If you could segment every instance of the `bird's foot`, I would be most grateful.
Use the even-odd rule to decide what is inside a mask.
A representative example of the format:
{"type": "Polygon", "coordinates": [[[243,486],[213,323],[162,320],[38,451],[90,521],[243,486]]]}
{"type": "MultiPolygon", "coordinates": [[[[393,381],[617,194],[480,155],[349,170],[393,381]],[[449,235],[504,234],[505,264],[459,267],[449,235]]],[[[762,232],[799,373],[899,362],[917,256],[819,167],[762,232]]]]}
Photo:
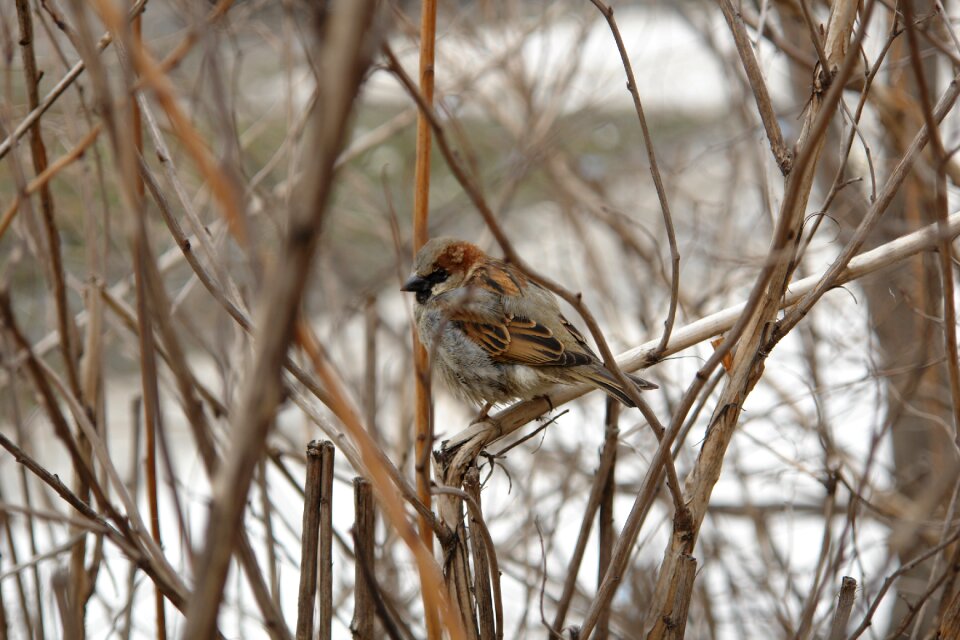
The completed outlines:
{"type": "Polygon", "coordinates": [[[535,396],[531,399],[538,400],[543,400],[548,404],[548,409],[538,419],[546,419],[549,414],[555,410],[555,407],[549,395],[544,394],[542,395],[535,396]]]}

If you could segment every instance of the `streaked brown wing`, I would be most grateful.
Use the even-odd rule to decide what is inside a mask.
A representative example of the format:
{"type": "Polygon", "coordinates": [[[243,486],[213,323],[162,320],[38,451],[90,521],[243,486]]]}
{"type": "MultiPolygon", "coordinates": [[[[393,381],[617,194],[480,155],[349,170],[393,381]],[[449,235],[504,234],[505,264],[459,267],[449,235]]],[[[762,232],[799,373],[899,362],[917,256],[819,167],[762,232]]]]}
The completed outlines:
{"type": "Polygon", "coordinates": [[[504,318],[502,323],[494,323],[479,321],[461,316],[461,318],[453,318],[468,337],[488,352],[494,361],[502,363],[524,364],[532,366],[572,366],[588,364],[593,360],[588,354],[568,351],[547,327],[526,318],[509,316],[504,318]]]}
{"type": "MultiPolygon", "coordinates": [[[[500,318],[493,319],[460,309],[449,318],[464,331],[465,335],[487,351],[495,362],[519,364],[534,366],[573,366],[590,363],[594,360],[585,342],[583,352],[568,350],[549,328],[531,319],[507,314],[500,318]]],[[[503,262],[491,260],[479,266],[472,271],[465,284],[502,296],[513,296],[522,295],[528,286],[533,286],[521,272],[503,262]]],[[[572,332],[578,342],[583,341],[574,328],[572,332]]]]}

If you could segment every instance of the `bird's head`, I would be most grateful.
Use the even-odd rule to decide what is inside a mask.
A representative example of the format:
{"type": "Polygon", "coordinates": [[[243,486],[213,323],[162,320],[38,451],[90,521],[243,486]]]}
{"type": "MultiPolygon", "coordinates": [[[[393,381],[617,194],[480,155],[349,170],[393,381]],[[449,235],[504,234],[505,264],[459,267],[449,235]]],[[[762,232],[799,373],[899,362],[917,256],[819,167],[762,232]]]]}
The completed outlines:
{"type": "Polygon", "coordinates": [[[476,262],[484,258],[484,253],[476,246],[468,242],[451,238],[438,237],[430,240],[420,249],[415,258],[413,273],[401,288],[402,291],[415,292],[417,303],[424,304],[434,296],[456,288],[462,285],[468,274],[476,262]]]}

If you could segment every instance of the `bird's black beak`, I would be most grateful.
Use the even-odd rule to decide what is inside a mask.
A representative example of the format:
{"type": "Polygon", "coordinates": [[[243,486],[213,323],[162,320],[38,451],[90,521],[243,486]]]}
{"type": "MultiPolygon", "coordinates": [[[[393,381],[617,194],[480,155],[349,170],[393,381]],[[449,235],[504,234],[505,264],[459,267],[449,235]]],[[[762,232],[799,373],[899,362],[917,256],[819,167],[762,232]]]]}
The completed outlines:
{"type": "Polygon", "coordinates": [[[414,274],[401,286],[401,291],[414,292],[420,293],[429,290],[432,285],[428,280],[418,275],[414,274]]]}

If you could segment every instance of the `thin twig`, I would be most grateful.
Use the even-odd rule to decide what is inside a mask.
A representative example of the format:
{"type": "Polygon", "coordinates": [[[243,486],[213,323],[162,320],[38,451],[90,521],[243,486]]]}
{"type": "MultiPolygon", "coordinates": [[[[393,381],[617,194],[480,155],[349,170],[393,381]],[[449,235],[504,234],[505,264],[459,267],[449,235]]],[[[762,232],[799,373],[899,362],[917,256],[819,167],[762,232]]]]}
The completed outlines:
{"type": "MultiPolygon", "coordinates": [[[[67,73],[27,115],[0,144],[0,160],[12,149],[16,142],[32,128],[42,116],[76,80],[85,71],[85,63],[81,60],[74,64],[67,73]]],[[[102,51],[113,42],[112,34],[108,31],[102,35],[96,45],[97,52],[102,51]]],[[[130,18],[140,13],[148,0],[137,0],[127,13],[130,18]]]]}
{"type": "Polygon", "coordinates": [[[829,69],[828,57],[824,48],[824,44],[822,38],[823,33],[814,23],[807,0],[798,0],[805,23],[809,30],[810,38],[818,57],[820,65],[824,69],[829,69]]]}
{"type": "Polygon", "coordinates": [[[743,17],[739,10],[735,9],[730,0],[718,0],[723,15],[734,37],[734,41],[755,98],[756,104],[770,144],[771,150],[783,175],[788,175],[792,166],[792,156],[785,142],[769,92],[753,48],[743,23],[743,17]]]}
{"type": "MultiPolygon", "coordinates": [[[[71,550],[81,538],[85,536],[86,532],[76,534],[64,542],[48,549],[44,552],[22,562],[18,562],[13,557],[14,564],[0,574],[0,581],[4,580],[20,573],[29,568],[33,568],[40,563],[47,560],[55,558],[61,554],[71,550]]],[[[29,611],[25,607],[24,612],[29,611]]],[[[13,539],[8,538],[8,542],[13,539]]]]}
{"type": "MultiPolygon", "coordinates": [[[[137,197],[139,204],[131,240],[136,287],[137,315],[145,430],[146,462],[145,472],[150,520],[151,533],[158,546],[162,546],[160,527],[159,504],[156,457],[157,451],[157,432],[161,427],[162,417],[161,413],[154,333],[150,322],[155,310],[150,308],[149,297],[146,291],[146,262],[151,259],[144,217],[142,197],[137,197]]],[[[155,590],[155,603],[158,640],[166,639],[166,623],[162,594],[155,590]]],[[[142,190],[142,183],[138,181],[138,188],[142,190]]]]}
{"type": "Polygon", "coordinates": [[[616,457],[617,439],[612,433],[613,440],[605,439],[598,466],[594,475],[586,505],[584,508],[579,531],[573,551],[567,565],[563,587],[556,606],[552,628],[559,630],[563,629],[567,613],[576,588],[579,571],[586,549],[597,511],[601,504],[607,484],[611,479],[616,457]]]}
{"type": "MultiPolygon", "coordinates": [[[[59,230],[56,226],[53,196],[48,184],[44,182],[39,189],[40,207],[46,237],[51,283],[53,289],[60,342],[66,375],[72,391],[79,396],[80,388],[77,370],[77,354],[74,348],[75,331],[66,295],[65,275],[59,230]]],[[[40,78],[33,47],[33,30],[31,13],[28,0],[16,0],[17,12],[20,29],[20,38],[29,107],[34,110],[39,104],[39,94],[38,89],[40,78]]],[[[41,134],[40,119],[31,128],[31,153],[35,174],[42,175],[48,166],[46,147],[41,134]]]]}
{"type": "MultiPolygon", "coordinates": [[[[616,452],[619,442],[619,429],[618,424],[620,404],[608,398],[606,410],[604,448],[601,453],[601,467],[605,456],[611,456],[610,466],[602,486],[598,516],[598,558],[597,587],[599,588],[609,567],[616,536],[614,526],[614,499],[616,483],[616,452]]],[[[594,640],[607,640],[609,636],[609,623],[610,613],[609,609],[602,611],[598,620],[594,640]]]]}
{"type": "MultiPolygon", "coordinates": [[[[21,571],[17,570],[9,574],[14,578],[20,610],[24,613],[25,626],[28,634],[32,635],[34,630],[29,614],[30,609],[21,571]]],[[[2,516],[0,520],[6,540],[10,561],[16,569],[20,562],[10,517],[2,516]]],[[[78,542],[87,535],[85,531],[75,537],[67,549],[69,550],[77,546],[78,542]]],[[[6,638],[6,624],[4,615],[4,626],[2,630],[4,635],[0,637],[6,638]]],[[[7,575],[0,574],[0,580],[7,575]]],[[[0,498],[3,498],[2,491],[0,491],[0,498]]]]}
{"type": "MultiPolygon", "coordinates": [[[[44,170],[27,183],[23,192],[24,196],[30,195],[44,188],[48,182],[65,168],[77,160],[96,140],[98,135],[102,129],[102,124],[98,123],[69,151],[52,163],[48,164],[44,170]]],[[[0,218],[0,238],[4,235],[18,212],[21,204],[21,194],[16,194],[0,218]]]]}
{"type": "Polygon", "coordinates": [[[263,458],[259,461],[256,481],[258,486],[264,531],[264,542],[266,547],[269,590],[270,595],[276,609],[280,610],[282,605],[280,592],[279,563],[277,552],[277,543],[274,525],[274,509],[273,502],[270,497],[270,488],[268,483],[267,458],[263,458]]]}
{"type": "Polygon", "coordinates": [[[39,463],[0,432],[0,445],[12,454],[17,461],[22,464],[51,488],[72,507],[85,517],[96,523],[111,541],[128,557],[139,564],[147,575],[164,589],[164,595],[182,612],[186,605],[186,591],[182,586],[168,582],[162,573],[158,572],[149,558],[123,534],[113,527],[100,515],[65,486],[59,478],[45,469],[39,463]]]}
{"type": "MultiPolygon", "coordinates": [[[[825,292],[840,284],[839,275],[846,272],[871,231],[899,191],[901,186],[929,140],[929,130],[925,125],[916,135],[872,205],[863,217],[853,235],[827,271],[821,276],[815,286],[805,292],[804,296],[784,318],[780,320],[772,338],[776,340],[790,330],[804,317],[825,292]]],[[[938,102],[934,115],[937,121],[946,116],[960,95],[960,76],[956,76],[938,102]]],[[[951,238],[956,236],[950,224],[954,217],[947,220],[947,229],[941,228],[939,223],[894,241],[898,243],[908,237],[915,237],[916,233],[933,231],[934,246],[939,246],[944,238],[951,238]]],[[[861,257],[875,252],[865,252],[861,257]]],[[[889,243],[883,246],[893,246],[889,243]]]]}
{"type": "Polygon", "coordinates": [[[664,329],[657,352],[662,352],[668,343],[675,323],[678,304],[680,284],[680,258],[672,216],[654,150],[652,139],[644,113],[638,87],[629,57],[613,13],[613,9],[601,0],[591,0],[607,21],[616,43],[627,78],[627,89],[631,94],[642,132],[647,153],[651,176],[653,180],[661,209],[671,257],[671,273],[670,284],[671,292],[667,318],[664,324],[664,329]]]}
{"type": "Polygon", "coordinates": [[[862,635],[872,623],[873,616],[888,591],[899,577],[907,573],[941,551],[960,538],[960,530],[958,530],[941,543],[925,551],[910,561],[902,565],[896,570],[885,578],[859,626],[848,636],[848,640],[854,640],[862,635]]]}
{"type": "MultiPolygon", "coordinates": [[[[379,326],[379,318],[375,296],[368,296],[364,306],[364,409],[364,422],[372,428],[375,440],[379,440],[379,431],[377,427],[377,408],[378,398],[377,387],[378,383],[377,358],[377,333],[379,326]]],[[[427,524],[432,527],[429,522],[427,524]]]]}

